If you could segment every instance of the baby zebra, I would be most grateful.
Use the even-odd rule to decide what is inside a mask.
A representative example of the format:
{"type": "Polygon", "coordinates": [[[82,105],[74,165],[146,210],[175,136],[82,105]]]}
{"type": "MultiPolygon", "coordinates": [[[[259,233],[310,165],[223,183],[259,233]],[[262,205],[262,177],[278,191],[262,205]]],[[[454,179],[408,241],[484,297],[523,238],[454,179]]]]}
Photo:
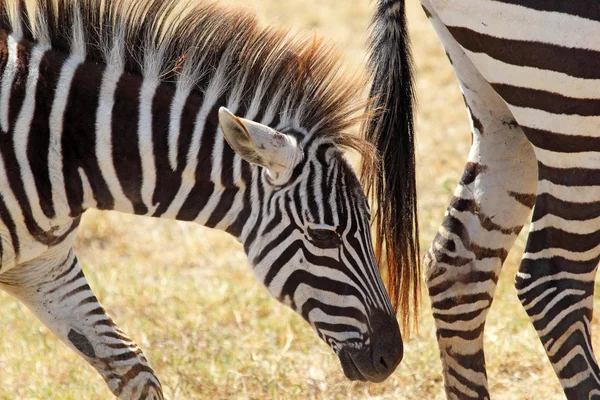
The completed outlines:
{"type": "MultiPolygon", "coordinates": [[[[298,312],[337,354],[348,379],[381,382],[395,370],[403,355],[402,341],[394,310],[380,277],[370,237],[370,211],[360,183],[343,153],[343,147],[358,150],[365,158],[374,157],[369,144],[346,133],[362,106],[353,103],[364,89],[357,78],[342,76],[338,58],[318,41],[293,38],[275,29],[260,29],[252,16],[196,1],[140,0],[3,0],[0,9],[0,287],[27,305],[58,337],[90,363],[102,375],[113,394],[122,399],[163,399],[161,385],[139,347],[111,320],[90,289],[72,247],[81,216],[90,207],[194,222],[227,231],[242,242],[251,267],[272,295],[298,312]]],[[[391,263],[388,270],[395,286],[401,283],[396,276],[398,265],[391,263]]],[[[416,274],[410,284],[419,284],[416,274]]]]}

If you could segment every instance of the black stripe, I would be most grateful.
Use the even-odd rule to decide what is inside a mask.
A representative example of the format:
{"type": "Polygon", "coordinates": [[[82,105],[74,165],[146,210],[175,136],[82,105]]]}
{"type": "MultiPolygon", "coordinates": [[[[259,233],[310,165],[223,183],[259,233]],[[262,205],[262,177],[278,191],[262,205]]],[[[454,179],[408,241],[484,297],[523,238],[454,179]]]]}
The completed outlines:
{"type": "MultiPolygon", "coordinates": [[[[448,310],[453,308],[460,304],[473,304],[480,301],[486,301],[491,305],[493,299],[489,293],[485,292],[470,294],[461,293],[457,293],[457,296],[446,297],[442,300],[432,302],[432,310],[448,310]]],[[[445,290],[441,290],[435,294],[443,292],[445,290]]],[[[430,296],[435,296],[431,294],[431,289],[430,291],[430,296]]],[[[452,282],[453,285],[456,282],[452,282]]]]}
{"type": "MultiPolygon", "coordinates": [[[[8,230],[10,236],[11,242],[12,247],[16,257],[18,257],[20,253],[20,245],[19,238],[17,234],[16,225],[7,207],[1,194],[0,195],[0,219],[8,230]]],[[[1,245],[1,238],[0,243],[1,245]]]]}
{"type": "Polygon", "coordinates": [[[496,283],[498,279],[498,275],[492,271],[484,271],[472,270],[468,272],[462,273],[452,280],[443,281],[436,285],[429,286],[429,292],[430,296],[435,296],[450,289],[455,285],[471,284],[481,282],[491,281],[496,283]]]}
{"type": "Polygon", "coordinates": [[[540,42],[516,40],[495,37],[481,33],[463,27],[447,26],[450,32],[460,45],[471,52],[484,53],[497,60],[513,65],[524,66],[564,73],[570,76],[588,79],[600,79],[600,52],[584,49],[569,48],[540,42]]]}
{"type": "MultiPolygon", "coordinates": [[[[254,222],[254,226],[253,226],[244,243],[244,248],[247,254],[257,236],[260,226],[260,222],[263,217],[263,208],[264,196],[265,188],[264,190],[261,174],[259,168],[258,178],[256,184],[258,195],[255,201],[257,202],[258,214],[254,222]]],[[[256,212],[256,210],[253,211],[256,212]]]]}
{"type": "Polygon", "coordinates": [[[466,186],[474,182],[477,177],[483,172],[487,171],[487,166],[472,162],[467,162],[462,176],[460,180],[460,183],[466,186]]]}
{"type": "Polygon", "coordinates": [[[590,136],[572,135],[568,135],[529,127],[521,126],[528,140],[535,146],[539,148],[559,153],[597,152],[600,151],[600,137],[594,137],[595,133],[590,133],[590,136]]]}
{"type": "Polygon", "coordinates": [[[600,231],[596,231],[588,234],[579,234],[568,232],[552,227],[548,227],[541,230],[530,232],[526,248],[526,252],[536,253],[546,249],[556,248],[565,249],[574,252],[585,252],[590,250],[597,246],[600,241],[600,231]]]}
{"type": "Polygon", "coordinates": [[[111,126],[112,155],[116,174],[125,195],[131,202],[134,208],[134,213],[143,215],[148,212],[148,206],[144,204],[141,193],[143,175],[139,145],[138,132],[139,110],[139,93],[142,82],[140,77],[125,72],[120,78],[115,89],[111,126]]]}
{"type": "Polygon", "coordinates": [[[544,193],[538,196],[534,210],[532,220],[534,222],[549,214],[556,215],[568,220],[577,221],[585,221],[600,217],[600,201],[596,202],[582,203],[574,203],[558,199],[550,194],[544,193]]]}
{"type": "Polygon", "coordinates": [[[50,133],[50,116],[60,75],[61,68],[65,61],[67,56],[59,52],[47,51],[41,60],[35,100],[35,109],[30,128],[28,139],[27,156],[38,194],[40,206],[46,217],[55,218],[55,211],[52,196],[52,188],[48,164],[50,133]]]}
{"type": "Polygon", "coordinates": [[[323,223],[333,225],[333,217],[332,210],[330,202],[336,200],[331,197],[333,187],[331,185],[330,176],[334,174],[337,161],[336,159],[332,159],[329,163],[326,157],[327,150],[332,147],[329,145],[322,145],[318,147],[316,154],[316,158],[318,162],[321,179],[321,192],[323,197],[322,204],[324,214],[323,223]]]}
{"type": "MultiPolygon", "coordinates": [[[[456,390],[457,398],[464,399],[484,399],[489,398],[488,389],[484,386],[479,385],[472,381],[464,377],[464,375],[460,373],[450,366],[447,366],[447,372],[449,376],[451,376],[463,386],[468,388],[469,392],[475,392],[478,394],[472,398],[469,394],[460,392],[456,385],[451,386],[456,390]]],[[[485,374],[485,367],[483,371],[485,374]]]]}
{"type": "MultiPolygon", "coordinates": [[[[344,332],[356,332],[358,327],[342,323],[330,323],[322,321],[315,321],[314,324],[315,328],[319,331],[327,331],[339,333],[344,332]]],[[[306,315],[304,319],[308,319],[306,315]]]]}
{"type": "Polygon", "coordinates": [[[301,315],[308,316],[310,312],[314,309],[318,309],[322,311],[326,314],[332,316],[341,317],[345,317],[353,319],[359,322],[365,323],[368,317],[360,310],[356,308],[347,306],[344,307],[336,306],[324,303],[314,298],[309,298],[302,306],[301,315]]]}
{"type": "Polygon", "coordinates": [[[538,166],[539,180],[547,180],[555,184],[566,186],[596,186],[600,185],[600,170],[584,168],[558,168],[547,166],[538,160],[538,166]]]}
{"type": "Polygon", "coordinates": [[[149,366],[141,364],[137,364],[132,366],[129,370],[122,375],[123,379],[118,380],[119,384],[113,391],[114,395],[118,397],[126,386],[128,385],[130,381],[136,378],[139,374],[145,373],[150,375],[155,376],[154,372],[149,366]]]}
{"type": "Polygon", "coordinates": [[[436,331],[438,338],[447,338],[445,339],[454,338],[460,338],[467,341],[473,341],[478,338],[483,334],[483,324],[479,326],[481,327],[471,330],[464,331],[460,330],[448,329],[441,328],[436,331]]]}
{"type": "Polygon", "coordinates": [[[207,116],[203,128],[200,148],[199,152],[196,156],[198,159],[195,174],[196,180],[194,185],[178,214],[176,218],[179,220],[194,220],[202,211],[214,193],[214,184],[211,179],[211,174],[213,167],[213,151],[218,125],[219,127],[218,112],[219,108],[226,103],[224,94],[213,106],[207,116]]]}
{"type": "Polygon", "coordinates": [[[208,219],[204,225],[210,228],[215,227],[218,223],[222,221],[232,207],[236,196],[239,191],[237,188],[229,188],[223,190],[220,198],[218,203],[208,219]]]}
{"type": "Polygon", "coordinates": [[[244,183],[244,192],[242,202],[242,209],[237,216],[235,221],[225,230],[237,238],[241,236],[243,228],[250,216],[251,211],[251,195],[252,173],[250,164],[242,160],[241,169],[241,176],[244,183]]]}
{"type": "MultiPolygon", "coordinates": [[[[87,283],[84,283],[83,285],[70,291],[70,292],[64,295],[60,300],[61,302],[69,298],[70,297],[82,292],[89,291],[91,291],[91,289],[87,283]]],[[[92,315],[88,312],[86,315],[92,315]]]]}
{"type": "MultiPolygon", "coordinates": [[[[436,248],[434,249],[430,249],[431,255],[435,260],[436,262],[456,267],[459,267],[467,265],[473,262],[472,258],[468,258],[459,256],[451,256],[447,254],[436,248]]],[[[429,278],[433,280],[433,277],[429,278]]]]}
{"type": "Polygon", "coordinates": [[[0,78],[4,73],[4,72],[8,59],[8,55],[7,38],[8,38],[6,30],[0,29],[0,78]]]}
{"type": "Polygon", "coordinates": [[[557,93],[541,90],[519,87],[506,84],[498,84],[496,83],[491,86],[508,104],[524,108],[531,108],[545,111],[550,113],[557,114],[588,116],[596,116],[600,115],[600,99],[590,98],[583,99],[564,96],[557,93]]]}
{"type": "Polygon", "coordinates": [[[20,43],[16,45],[17,51],[17,58],[15,71],[12,84],[9,102],[9,130],[14,130],[15,124],[22,107],[26,93],[27,81],[29,70],[29,65],[31,54],[31,48],[20,43]]]}
{"type": "Polygon", "coordinates": [[[68,201],[71,211],[71,216],[79,216],[83,211],[83,188],[78,169],[82,168],[87,176],[99,209],[114,209],[114,199],[101,173],[95,152],[96,132],[96,115],[99,104],[100,84],[104,70],[104,66],[97,64],[86,63],[79,66],[75,72],[71,83],[69,96],[64,113],[64,124],[62,136],[63,164],[64,178],[68,201]]]}
{"type": "MultiPolygon", "coordinates": [[[[334,293],[340,296],[348,297],[353,296],[357,298],[360,304],[365,304],[365,300],[360,292],[354,287],[346,283],[335,280],[325,277],[314,275],[304,270],[296,270],[289,275],[282,288],[280,297],[283,301],[287,296],[292,302],[292,308],[297,309],[294,299],[294,296],[297,289],[301,284],[305,284],[314,289],[334,293]]],[[[302,315],[306,319],[308,315],[302,315]]]]}
{"type": "MultiPolygon", "coordinates": [[[[55,282],[70,274],[75,268],[78,264],[78,261],[76,257],[75,257],[72,262],[68,269],[57,276],[52,280],[55,282]]],[[[57,290],[60,286],[56,287],[56,288],[49,291],[48,294],[53,292],[57,290]]]]}
{"type": "MultiPolygon", "coordinates": [[[[306,191],[305,196],[311,216],[311,220],[314,222],[319,222],[319,215],[316,195],[315,188],[315,179],[316,175],[315,168],[315,163],[311,160],[309,163],[309,169],[308,178],[306,182],[306,191]]],[[[298,191],[300,188],[298,185],[298,191]]]]}
{"type": "MultiPolygon", "coordinates": [[[[167,210],[173,199],[177,191],[176,189],[181,185],[181,174],[174,173],[171,169],[168,153],[169,143],[168,144],[169,130],[169,126],[171,115],[171,106],[175,92],[175,86],[171,84],[161,83],[155,92],[152,104],[152,134],[153,146],[156,169],[156,184],[152,199],[153,205],[159,204],[153,216],[158,218],[167,210]]],[[[194,103],[195,107],[190,102],[196,99],[192,96],[188,96],[184,110],[184,114],[188,107],[199,108],[199,104],[194,103]]],[[[182,119],[182,125],[187,122],[182,119]]]]}

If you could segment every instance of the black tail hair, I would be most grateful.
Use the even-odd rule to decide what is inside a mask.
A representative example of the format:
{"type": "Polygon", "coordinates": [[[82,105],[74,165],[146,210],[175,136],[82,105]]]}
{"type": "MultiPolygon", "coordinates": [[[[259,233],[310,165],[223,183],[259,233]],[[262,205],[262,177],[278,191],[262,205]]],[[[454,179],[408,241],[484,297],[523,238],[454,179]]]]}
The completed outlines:
{"type": "Polygon", "coordinates": [[[414,95],[411,55],[408,35],[404,0],[377,0],[377,8],[372,23],[369,64],[372,81],[369,111],[371,117],[363,127],[363,136],[377,148],[379,157],[377,165],[363,164],[363,184],[374,202],[376,221],[376,256],[381,266],[384,256],[387,263],[387,277],[388,289],[394,308],[400,312],[400,323],[407,334],[417,321],[417,311],[420,300],[421,275],[419,250],[415,170],[413,109],[414,95]]]}

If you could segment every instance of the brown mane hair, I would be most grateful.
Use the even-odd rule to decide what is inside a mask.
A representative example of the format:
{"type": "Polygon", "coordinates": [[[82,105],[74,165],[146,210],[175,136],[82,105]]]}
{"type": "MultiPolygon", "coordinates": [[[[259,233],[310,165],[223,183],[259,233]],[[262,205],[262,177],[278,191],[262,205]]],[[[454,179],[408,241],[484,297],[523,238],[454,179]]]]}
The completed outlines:
{"type": "Polygon", "coordinates": [[[227,65],[222,91],[223,95],[233,95],[233,89],[242,94],[241,100],[247,108],[254,96],[259,95],[265,99],[278,99],[281,113],[293,113],[294,120],[304,132],[356,144],[356,149],[362,153],[365,147],[352,139],[347,140],[345,131],[361,119],[357,114],[365,103],[360,99],[366,84],[360,73],[347,74],[339,57],[333,48],[315,36],[291,34],[285,29],[259,26],[255,16],[247,11],[221,7],[211,1],[184,0],[0,0],[0,29],[19,31],[24,39],[34,43],[47,37],[53,49],[71,53],[78,28],[82,30],[86,61],[108,64],[110,49],[122,42],[125,73],[148,74],[148,63],[159,64],[159,81],[164,82],[188,81],[193,90],[202,90],[221,62],[225,60],[227,65]]]}

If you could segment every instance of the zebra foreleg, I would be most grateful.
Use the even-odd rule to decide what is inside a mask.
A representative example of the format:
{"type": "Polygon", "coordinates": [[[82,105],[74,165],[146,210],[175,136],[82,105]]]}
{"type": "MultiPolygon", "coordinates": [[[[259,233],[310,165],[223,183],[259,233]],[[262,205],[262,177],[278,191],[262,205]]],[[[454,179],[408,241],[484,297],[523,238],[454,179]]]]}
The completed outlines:
{"type": "Polygon", "coordinates": [[[422,4],[445,49],[458,77],[472,123],[473,141],[465,171],[447,211],[442,225],[424,259],[426,277],[436,325],[446,390],[448,398],[471,399],[489,398],[483,343],[484,324],[491,305],[502,264],[526,220],[532,207],[537,182],[535,156],[532,148],[504,102],[481,75],[439,19],[430,1],[424,0],[422,4]]]}
{"type": "Polygon", "coordinates": [[[540,175],[541,181],[529,238],[521,266],[516,279],[516,287],[519,298],[535,327],[568,399],[583,399],[600,398],[600,372],[593,352],[591,338],[591,324],[593,309],[594,282],[600,256],[600,223],[598,219],[600,212],[599,204],[583,197],[576,201],[578,193],[583,195],[592,189],[582,187],[570,188],[565,185],[554,185],[558,182],[577,184],[577,178],[570,169],[554,169],[550,171],[545,160],[540,160],[540,175]]]}
{"type": "Polygon", "coordinates": [[[118,328],[99,303],[89,286],[72,249],[66,257],[39,258],[32,262],[16,267],[0,276],[0,286],[24,303],[55,335],[84,358],[102,375],[111,391],[120,399],[163,399],[161,386],[151,367],[139,347],[122,331],[118,328]]]}

